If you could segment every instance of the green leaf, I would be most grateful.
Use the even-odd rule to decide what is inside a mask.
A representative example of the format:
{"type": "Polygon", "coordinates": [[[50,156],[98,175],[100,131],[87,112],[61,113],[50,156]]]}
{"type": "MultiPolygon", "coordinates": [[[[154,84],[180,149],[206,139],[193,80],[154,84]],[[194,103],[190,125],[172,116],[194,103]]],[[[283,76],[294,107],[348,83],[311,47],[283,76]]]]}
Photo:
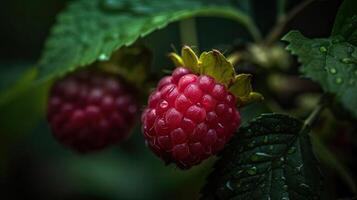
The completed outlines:
{"type": "Polygon", "coordinates": [[[290,44],[286,47],[291,53],[298,56],[298,60],[302,63],[301,71],[306,77],[310,78],[320,84],[325,91],[335,94],[338,100],[356,117],[357,117],[357,58],[357,47],[348,42],[341,35],[331,36],[330,38],[320,39],[311,39],[304,37],[300,32],[292,31],[283,37],[283,40],[288,41],[290,44]]]}
{"type": "Polygon", "coordinates": [[[52,32],[46,44],[45,50],[39,63],[39,79],[48,79],[62,75],[79,67],[88,65],[98,60],[108,60],[112,53],[121,47],[133,44],[138,38],[143,37],[156,30],[163,28],[169,23],[197,16],[216,16],[236,20],[244,26],[257,38],[259,34],[251,18],[228,3],[202,0],[176,0],[172,1],[152,0],[148,1],[144,0],[128,1],[130,0],[80,0],[72,3],[69,6],[63,13],[59,15],[57,24],[53,27],[52,32]]]}
{"type": "Polygon", "coordinates": [[[343,27],[344,26],[349,23],[346,22],[355,15],[357,14],[357,1],[355,0],[344,0],[338,11],[337,15],[336,16],[335,21],[332,32],[332,35],[336,35],[340,34],[343,27]]]}
{"type": "Polygon", "coordinates": [[[303,122],[299,120],[285,115],[277,114],[262,114],[261,116],[254,119],[246,126],[242,127],[223,151],[220,155],[221,157],[215,165],[213,173],[209,176],[208,181],[202,191],[202,199],[308,199],[319,198],[319,194],[321,190],[321,177],[312,149],[308,134],[310,130],[304,127],[303,122]]]}

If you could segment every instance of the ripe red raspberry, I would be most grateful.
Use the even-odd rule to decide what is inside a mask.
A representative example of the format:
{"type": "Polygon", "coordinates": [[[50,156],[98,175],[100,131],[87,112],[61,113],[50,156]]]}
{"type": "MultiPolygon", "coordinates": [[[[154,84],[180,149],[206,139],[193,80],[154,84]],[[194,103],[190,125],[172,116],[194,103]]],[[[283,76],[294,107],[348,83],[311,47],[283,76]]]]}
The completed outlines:
{"type": "Polygon", "coordinates": [[[148,100],[148,106],[142,114],[143,132],[149,147],[159,156],[168,163],[174,162],[181,168],[185,169],[197,164],[208,157],[215,154],[224,147],[226,143],[231,137],[240,124],[240,115],[236,108],[236,98],[229,92],[225,86],[217,82],[212,78],[206,75],[195,75],[185,68],[177,68],[171,75],[163,78],[159,83],[155,91],[153,91],[148,100]]]}
{"type": "Polygon", "coordinates": [[[84,70],[70,75],[56,82],[51,89],[48,105],[48,120],[55,138],[61,143],[79,152],[87,152],[101,149],[111,144],[115,144],[128,136],[129,132],[135,121],[138,106],[132,94],[127,86],[118,78],[106,73],[92,70],[84,70]]]}

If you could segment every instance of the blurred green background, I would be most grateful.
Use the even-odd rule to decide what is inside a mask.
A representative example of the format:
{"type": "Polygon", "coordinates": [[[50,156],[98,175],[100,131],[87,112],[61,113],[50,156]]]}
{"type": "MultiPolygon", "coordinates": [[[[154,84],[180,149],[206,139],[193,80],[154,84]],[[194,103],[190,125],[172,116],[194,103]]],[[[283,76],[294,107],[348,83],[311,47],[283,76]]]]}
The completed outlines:
{"type": "MultiPolygon", "coordinates": [[[[215,158],[206,161],[201,165],[184,172],[174,166],[167,166],[146,148],[140,130],[140,124],[137,125],[130,138],[122,144],[92,155],[78,155],[60,145],[53,139],[44,116],[46,104],[46,94],[48,85],[32,88],[17,96],[8,91],[8,87],[14,88],[18,91],[26,90],[24,84],[18,83],[14,85],[14,81],[21,77],[31,79],[32,72],[28,68],[34,66],[40,56],[46,38],[57,14],[64,9],[69,1],[57,0],[2,0],[0,8],[0,17],[1,25],[0,38],[1,42],[0,55],[0,127],[0,199],[112,199],[197,199],[201,187],[207,174],[211,171],[211,167],[215,158]]],[[[227,53],[240,48],[251,39],[243,28],[233,22],[221,19],[205,18],[198,18],[196,21],[199,47],[200,51],[215,48],[227,53]]],[[[306,36],[315,37],[328,36],[340,1],[336,0],[315,2],[293,20],[287,29],[300,29],[306,36]]],[[[173,46],[180,50],[181,44],[179,23],[173,23],[164,29],[157,31],[140,41],[153,51],[154,59],[151,70],[155,78],[162,76],[167,69],[173,69],[165,55],[171,51],[173,46]]],[[[275,0],[260,1],[256,0],[239,0],[235,3],[246,12],[253,16],[262,32],[266,34],[273,24],[276,16],[275,0]]],[[[265,105],[259,103],[246,108],[241,112],[245,121],[267,110],[265,105]]],[[[288,7],[292,7],[298,0],[289,2],[288,7]]],[[[297,68],[292,68],[290,73],[295,73],[297,68]]]]}

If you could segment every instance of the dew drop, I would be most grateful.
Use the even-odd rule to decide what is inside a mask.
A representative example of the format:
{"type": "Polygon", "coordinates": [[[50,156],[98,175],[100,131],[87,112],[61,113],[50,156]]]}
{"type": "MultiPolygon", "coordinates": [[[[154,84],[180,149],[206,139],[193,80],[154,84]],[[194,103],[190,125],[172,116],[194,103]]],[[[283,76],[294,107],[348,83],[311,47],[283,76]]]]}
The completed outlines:
{"type": "Polygon", "coordinates": [[[247,173],[250,175],[255,175],[257,171],[257,168],[254,166],[250,168],[247,170],[247,173]]]}
{"type": "Polygon", "coordinates": [[[295,168],[295,171],[300,172],[302,170],[303,164],[299,165],[299,166],[295,168]]]}
{"type": "Polygon", "coordinates": [[[320,52],[325,53],[327,52],[327,48],[324,46],[322,46],[319,48],[320,52]]]}
{"type": "Polygon", "coordinates": [[[310,186],[304,183],[301,183],[299,186],[300,189],[304,191],[310,191],[310,186]]]}
{"type": "Polygon", "coordinates": [[[288,190],[288,185],[283,185],[283,189],[286,190],[288,190]]]}
{"type": "Polygon", "coordinates": [[[109,60],[109,56],[108,55],[103,53],[104,54],[100,54],[98,58],[98,60],[102,61],[106,61],[109,60]]]}
{"type": "Polygon", "coordinates": [[[330,73],[332,74],[336,74],[337,72],[336,68],[330,68],[330,73]]]}
{"type": "Polygon", "coordinates": [[[227,181],[226,186],[229,190],[234,191],[234,189],[232,185],[232,181],[227,181]]]}
{"type": "Polygon", "coordinates": [[[280,157],[280,161],[283,162],[285,161],[285,158],[284,157],[280,157]]]}
{"type": "Polygon", "coordinates": [[[337,84],[341,84],[343,81],[343,79],[339,77],[338,78],[337,77],[335,81],[336,83],[337,84]]]}
{"type": "Polygon", "coordinates": [[[346,64],[348,64],[352,62],[353,61],[349,58],[345,58],[341,59],[342,62],[346,64]]]}
{"type": "Polygon", "coordinates": [[[261,152],[256,152],[255,154],[251,156],[251,160],[253,161],[257,161],[261,160],[265,158],[270,158],[274,157],[272,155],[261,152]]]}

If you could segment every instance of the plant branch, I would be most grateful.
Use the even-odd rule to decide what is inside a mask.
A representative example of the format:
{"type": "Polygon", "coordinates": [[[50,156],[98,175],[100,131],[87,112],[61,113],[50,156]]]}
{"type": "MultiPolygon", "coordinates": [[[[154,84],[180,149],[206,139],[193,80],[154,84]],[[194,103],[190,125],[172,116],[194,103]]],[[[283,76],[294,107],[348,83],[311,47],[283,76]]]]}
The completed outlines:
{"type": "Polygon", "coordinates": [[[320,98],[319,104],[318,104],[306,119],[304,122],[304,126],[303,129],[310,128],[315,123],[318,118],[320,114],[323,110],[329,103],[330,102],[330,98],[329,95],[325,94],[323,94],[320,98]]]}
{"type": "Polygon", "coordinates": [[[269,45],[276,41],[282,33],[285,27],[291,19],[293,19],[296,15],[313,2],[316,0],[305,0],[292,9],[292,10],[285,15],[283,15],[280,17],[278,19],[276,24],[268,35],[265,40],[265,44],[269,45]]]}
{"type": "Polygon", "coordinates": [[[183,45],[187,45],[193,47],[195,47],[196,50],[198,50],[198,45],[197,31],[195,18],[188,18],[190,19],[186,19],[179,22],[180,31],[181,43],[183,45]]]}

